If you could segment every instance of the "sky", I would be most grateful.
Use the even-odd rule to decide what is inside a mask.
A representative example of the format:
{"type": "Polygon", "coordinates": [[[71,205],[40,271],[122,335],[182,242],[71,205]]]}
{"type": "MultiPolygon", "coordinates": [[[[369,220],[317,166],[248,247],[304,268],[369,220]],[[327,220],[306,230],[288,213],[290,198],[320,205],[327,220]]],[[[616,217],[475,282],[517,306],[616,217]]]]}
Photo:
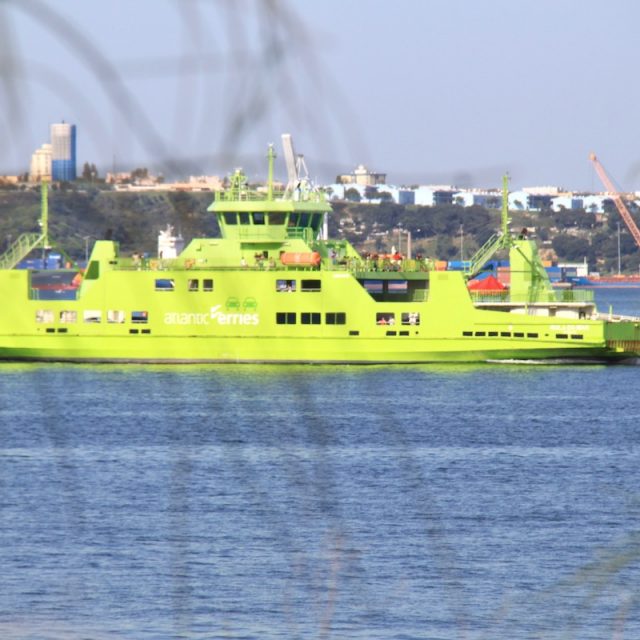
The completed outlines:
{"type": "MultiPolygon", "coordinates": [[[[49,138],[49,124],[63,120],[77,125],[79,171],[84,162],[95,163],[101,175],[110,170],[128,171],[140,165],[174,178],[192,175],[225,175],[240,165],[255,179],[265,176],[268,143],[279,151],[281,133],[292,133],[296,152],[303,154],[311,177],[324,184],[361,164],[386,175],[389,184],[454,184],[461,187],[500,187],[502,174],[509,172],[512,189],[553,184],[566,189],[595,191],[603,189],[588,157],[593,150],[622,191],[640,190],[640,152],[635,129],[639,101],[637,30],[640,20],[640,2],[628,0],[296,0],[0,0],[0,174],[27,172],[31,153],[49,138]]],[[[283,164],[276,171],[284,178],[283,164]]]]}

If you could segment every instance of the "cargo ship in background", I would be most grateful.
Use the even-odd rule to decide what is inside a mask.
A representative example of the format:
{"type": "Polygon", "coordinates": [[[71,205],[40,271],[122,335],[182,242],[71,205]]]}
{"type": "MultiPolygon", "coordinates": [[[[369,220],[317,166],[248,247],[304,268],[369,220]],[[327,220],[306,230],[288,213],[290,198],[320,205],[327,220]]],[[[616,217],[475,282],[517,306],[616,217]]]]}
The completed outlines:
{"type": "Polygon", "coordinates": [[[437,262],[398,255],[372,258],[360,255],[347,240],[327,238],[327,218],[332,210],[323,194],[310,183],[300,157],[295,155],[290,137],[284,136],[288,182],[285,190],[276,190],[273,178],[275,153],[269,146],[267,185],[253,190],[240,169],[231,176],[228,189],[217,193],[208,210],[217,218],[222,237],[194,238],[184,247],[168,234],[157,256],[123,255],[115,240],[95,241],[85,271],[65,264],[54,269],[16,268],[36,247],[49,251],[47,189],[43,183],[41,233],[23,235],[0,260],[0,358],[7,360],[143,363],[329,363],[345,364],[525,361],[620,362],[640,356],[640,319],[598,312],[591,291],[555,291],[532,240],[509,231],[507,178],[503,185],[502,227],[461,270],[442,270],[437,262]],[[495,288],[478,285],[484,264],[500,251],[509,255],[509,283],[495,288]]]}

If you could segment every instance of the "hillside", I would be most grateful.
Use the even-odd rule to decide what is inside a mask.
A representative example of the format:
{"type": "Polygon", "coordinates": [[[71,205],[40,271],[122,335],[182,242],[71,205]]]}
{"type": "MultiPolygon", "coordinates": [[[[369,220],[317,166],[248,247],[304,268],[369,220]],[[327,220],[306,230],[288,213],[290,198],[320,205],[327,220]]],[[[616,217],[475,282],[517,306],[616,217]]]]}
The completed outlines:
{"type": "MultiPolygon", "coordinates": [[[[170,223],[188,240],[194,237],[218,235],[219,230],[214,217],[206,210],[213,198],[212,192],[118,192],[94,189],[81,190],[51,190],[49,202],[50,214],[50,236],[72,256],[82,259],[86,245],[111,233],[120,243],[123,252],[156,252],[158,231],[170,223]]],[[[434,207],[406,206],[389,203],[375,204],[333,203],[334,213],[330,219],[330,236],[347,238],[360,250],[387,252],[394,246],[406,251],[407,231],[411,233],[413,252],[448,260],[468,259],[500,226],[499,211],[476,206],[466,208],[453,205],[434,207]]],[[[589,212],[564,211],[560,213],[544,212],[511,212],[513,229],[524,227],[532,230],[546,258],[568,262],[582,261],[586,257],[592,267],[605,273],[617,270],[617,213],[599,217],[589,212]]],[[[40,194],[34,190],[0,190],[0,250],[4,250],[20,233],[37,230],[40,213],[40,194]]],[[[622,223],[620,238],[623,271],[638,273],[640,255],[631,236],[622,223]]]]}

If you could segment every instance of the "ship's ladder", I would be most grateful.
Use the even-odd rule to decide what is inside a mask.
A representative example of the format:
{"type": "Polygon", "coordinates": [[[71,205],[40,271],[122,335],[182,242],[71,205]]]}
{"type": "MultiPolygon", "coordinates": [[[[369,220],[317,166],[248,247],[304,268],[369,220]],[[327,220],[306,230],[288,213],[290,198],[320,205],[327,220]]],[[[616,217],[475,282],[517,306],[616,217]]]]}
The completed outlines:
{"type": "Polygon", "coordinates": [[[44,239],[44,234],[38,233],[25,233],[20,235],[4,254],[0,258],[0,269],[12,269],[34,249],[43,243],[44,239]]]}
{"type": "Polygon", "coordinates": [[[494,234],[487,240],[483,246],[478,249],[469,262],[469,266],[464,270],[470,279],[480,272],[484,265],[504,244],[504,238],[502,234],[494,234]]]}

